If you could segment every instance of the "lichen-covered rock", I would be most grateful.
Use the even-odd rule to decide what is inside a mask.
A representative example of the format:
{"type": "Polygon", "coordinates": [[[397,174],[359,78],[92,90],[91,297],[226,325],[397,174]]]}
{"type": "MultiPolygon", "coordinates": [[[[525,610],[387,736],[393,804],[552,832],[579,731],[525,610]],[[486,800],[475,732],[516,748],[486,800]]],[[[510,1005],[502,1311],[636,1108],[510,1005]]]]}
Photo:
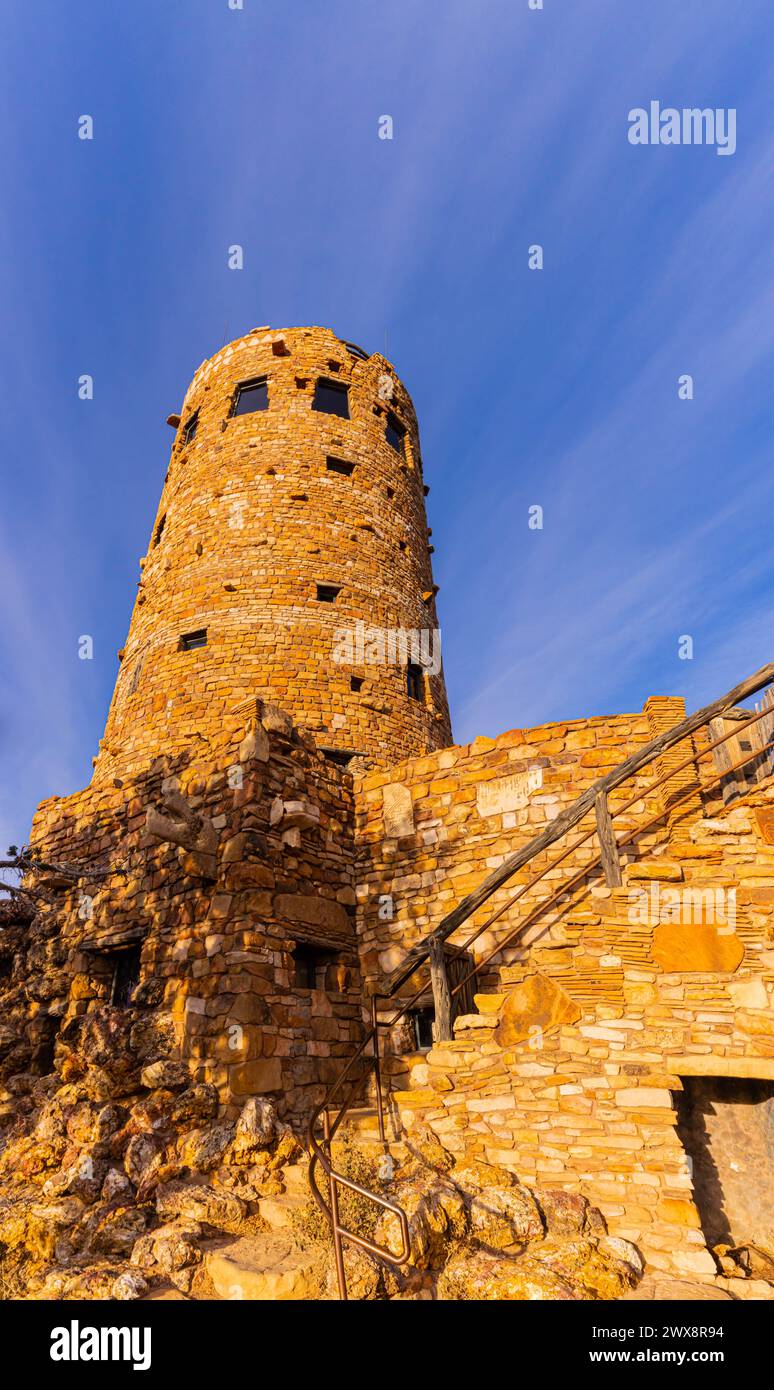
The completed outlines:
{"type": "Polygon", "coordinates": [[[528,1246],[523,1254],[513,1256],[499,1255],[480,1249],[460,1248],[452,1256],[438,1279],[438,1297],[444,1299],[558,1301],[603,1300],[619,1298],[637,1283],[637,1275],[632,1267],[610,1250],[598,1248],[594,1238],[577,1237],[563,1240],[551,1238],[528,1246]]]}
{"type": "Polygon", "coordinates": [[[237,1122],[234,1139],[228,1155],[228,1161],[232,1163],[252,1163],[256,1151],[269,1148],[276,1136],[278,1123],[276,1109],[272,1102],[264,1097],[252,1097],[245,1104],[237,1122]]]}
{"type": "Polygon", "coordinates": [[[501,1248],[542,1238],[544,1229],[541,1213],[531,1192],[514,1181],[503,1180],[504,1171],[479,1164],[454,1168],[450,1178],[463,1197],[468,1214],[472,1233],[481,1241],[490,1247],[501,1248]]]}
{"type": "Polygon", "coordinates": [[[580,1194],[559,1189],[541,1189],[537,1197],[538,1204],[545,1220],[546,1229],[549,1235],[558,1237],[578,1235],[583,1233],[601,1235],[606,1234],[606,1225],[600,1212],[589,1204],[588,1200],[580,1194]]]}
{"type": "Polygon", "coordinates": [[[181,1165],[198,1172],[209,1172],[220,1164],[226,1149],[233,1140],[234,1128],[232,1124],[215,1124],[208,1127],[198,1128],[183,1135],[177,1143],[177,1152],[181,1165]]]}
{"type": "Polygon", "coordinates": [[[407,1171],[431,1169],[437,1173],[448,1173],[454,1165],[454,1156],[445,1149],[432,1129],[423,1121],[415,1120],[410,1131],[408,1142],[409,1157],[405,1166],[407,1171]]]}
{"type": "Polygon", "coordinates": [[[142,1070],[140,1076],[141,1085],[151,1090],[164,1089],[171,1090],[182,1089],[188,1086],[190,1082],[190,1075],[188,1067],[183,1063],[178,1061],[161,1059],[148,1064],[142,1070]]]}
{"type": "Polygon", "coordinates": [[[170,1119],[175,1126],[182,1127],[201,1124],[211,1120],[216,1116],[218,1109],[218,1094],[216,1088],[208,1083],[203,1083],[188,1087],[181,1093],[172,1106],[170,1113],[170,1119]]]}
{"type": "Polygon", "coordinates": [[[80,1198],[87,1204],[98,1200],[109,1165],[103,1160],[94,1156],[93,1152],[83,1151],[69,1167],[61,1169],[43,1184],[42,1192],[45,1197],[57,1197],[70,1194],[80,1198]]]}
{"type": "Polygon", "coordinates": [[[232,1193],[216,1189],[200,1184],[186,1184],[179,1182],[161,1184],[156,1194],[156,1209],[160,1217],[167,1219],[181,1217],[194,1222],[201,1222],[216,1228],[226,1230],[238,1230],[247,1212],[246,1204],[232,1193]]]}
{"type": "Polygon", "coordinates": [[[641,1277],[644,1271],[645,1263],[642,1256],[634,1244],[622,1238],[606,1235],[598,1240],[598,1249],[601,1254],[621,1263],[631,1272],[632,1281],[634,1282],[641,1277]]]}
{"type": "Polygon", "coordinates": [[[133,1185],[125,1173],[114,1167],[110,1167],[105,1177],[101,1192],[101,1198],[103,1202],[108,1203],[127,1204],[134,1195],[133,1185]]]}
{"type": "Polygon", "coordinates": [[[547,1301],[575,1301],[583,1296],[574,1289],[570,1281],[564,1279],[556,1272],[546,1268],[536,1270],[523,1267],[520,1261],[497,1256],[482,1250],[460,1249],[454,1253],[440,1275],[437,1284],[437,1297],[441,1300],[470,1301],[506,1301],[510,1300],[547,1301]]]}
{"type": "Polygon", "coordinates": [[[148,1291],[148,1283],[137,1270],[125,1270],[112,1284],[109,1297],[121,1301],[128,1301],[143,1298],[148,1291]]]}
{"type": "MultiPolygon", "coordinates": [[[[418,1175],[398,1182],[389,1195],[401,1207],[407,1215],[411,1249],[408,1266],[423,1269],[440,1266],[443,1262],[449,1245],[462,1237],[468,1225],[464,1200],[456,1186],[431,1172],[418,1175]]],[[[375,1240],[397,1255],[401,1249],[400,1229],[397,1219],[388,1213],[378,1220],[375,1240]]]]}
{"type": "Polygon", "coordinates": [[[133,1247],[130,1258],[130,1265],[167,1275],[186,1266],[196,1264],[201,1260],[201,1251],[198,1244],[203,1230],[198,1222],[169,1222],[140,1237],[133,1247]]]}
{"type": "Polygon", "coordinates": [[[143,1233],[151,1216],[149,1208],[125,1206],[96,1210],[81,1226],[84,1239],[82,1248],[96,1254],[113,1255],[128,1259],[138,1237],[143,1233]]]}
{"type": "MultiPolygon", "coordinates": [[[[385,1270],[384,1266],[366,1251],[350,1244],[344,1248],[344,1261],[348,1299],[367,1301],[379,1298],[383,1294],[385,1270]]],[[[335,1261],[331,1252],[326,1276],[325,1293],[332,1298],[338,1298],[338,1282],[335,1261]]]]}
{"type": "Polygon", "coordinates": [[[127,1176],[136,1187],[147,1182],[151,1174],[161,1166],[162,1150],[155,1136],[149,1133],[140,1133],[133,1136],[127,1145],[124,1162],[127,1176]]]}

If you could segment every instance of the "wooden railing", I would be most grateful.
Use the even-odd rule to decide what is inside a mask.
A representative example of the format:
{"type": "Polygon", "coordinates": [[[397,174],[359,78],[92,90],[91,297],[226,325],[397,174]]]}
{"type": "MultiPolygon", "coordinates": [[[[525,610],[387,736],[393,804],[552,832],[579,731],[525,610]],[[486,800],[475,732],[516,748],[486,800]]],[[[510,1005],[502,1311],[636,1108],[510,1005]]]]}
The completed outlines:
{"type": "MultiPolygon", "coordinates": [[[[741,733],[771,719],[771,696],[754,714],[734,719],[734,727],[696,751],[691,744],[688,757],[655,779],[611,813],[609,794],[668,751],[774,682],[774,663],[767,665],[726,694],[649,742],[594,784],[525,845],[511,855],[440,921],[438,927],[410,950],[400,968],[388,977],[382,990],[372,996],[372,1024],[352,1058],[311,1117],[308,1128],[310,1156],[309,1178],[312,1194],[328,1220],[333,1234],[340,1298],[347,1298],[342,1241],[348,1240],[397,1266],[406,1262],[410,1255],[407,1220],[399,1206],[358,1186],[333,1167],[332,1142],[345,1117],[372,1074],[375,1079],[379,1134],[382,1145],[386,1144],[381,1081],[379,1028],[393,1029],[427,991],[426,983],[401,1003],[397,1013],[386,1022],[379,1020],[377,1000],[391,999],[428,962],[435,1007],[435,1041],[451,1040],[454,1000],[487,965],[554,904],[599,868],[610,888],[622,886],[620,850],[674,812],[683,802],[721,783],[742,766],[772,753],[774,739],[755,741],[739,760],[731,762],[717,753],[741,733]],[[600,852],[537,904],[451,987],[446,967],[450,956],[461,956],[511,908],[576,851],[595,838],[600,852]],[[338,1214],[338,1185],[354,1188],[397,1216],[401,1232],[401,1249],[397,1254],[341,1227],[338,1214]],[[447,949],[446,941],[524,867],[551,848],[593,811],[594,824],[527,880],[460,945],[447,949]],[[617,839],[613,821],[682,772],[692,768],[712,754],[722,767],[709,781],[691,783],[649,819],[639,822],[617,839]],[[323,1198],[315,1177],[318,1163],[328,1177],[329,1203],[323,1198]],[[331,1121],[330,1111],[351,1076],[350,1088],[331,1121]],[[324,1135],[317,1136],[321,1121],[324,1135]]],[[[762,726],[770,733],[770,722],[762,726]]]]}

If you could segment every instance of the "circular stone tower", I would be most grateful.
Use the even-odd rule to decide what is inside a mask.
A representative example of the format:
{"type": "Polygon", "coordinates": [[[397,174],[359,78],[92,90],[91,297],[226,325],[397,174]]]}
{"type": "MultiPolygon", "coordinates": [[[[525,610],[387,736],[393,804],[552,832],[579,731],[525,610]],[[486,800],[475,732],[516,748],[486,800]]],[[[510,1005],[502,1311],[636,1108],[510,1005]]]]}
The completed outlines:
{"type": "Polygon", "coordinates": [[[196,371],[175,424],[176,435],[124,651],[94,778],[137,771],[157,754],[176,752],[193,738],[217,731],[223,718],[258,695],[278,705],[333,758],[356,768],[391,764],[450,744],[451,730],[442,669],[417,422],[411,398],[386,359],[340,340],[327,328],[259,329],[221,349],[196,371]]]}

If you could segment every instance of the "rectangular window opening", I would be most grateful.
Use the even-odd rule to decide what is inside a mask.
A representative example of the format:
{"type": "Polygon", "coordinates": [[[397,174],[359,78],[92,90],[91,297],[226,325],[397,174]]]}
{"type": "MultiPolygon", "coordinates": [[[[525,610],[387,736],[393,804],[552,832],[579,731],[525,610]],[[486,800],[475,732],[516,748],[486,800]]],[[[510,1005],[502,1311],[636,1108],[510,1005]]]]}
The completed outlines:
{"type": "Polygon", "coordinates": [[[332,414],[344,418],[349,419],[348,387],[342,383],[323,378],[319,378],[316,383],[312,409],[319,412],[332,414]]]}
{"type": "Polygon", "coordinates": [[[323,949],[304,944],[298,944],[295,949],[293,954],[295,969],[295,984],[298,989],[321,990],[326,989],[326,975],[328,968],[333,962],[335,958],[333,954],[323,949]]]}
{"type": "Polygon", "coordinates": [[[319,746],[319,751],[322,752],[326,760],[342,768],[346,769],[356,755],[355,751],[342,750],[324,746],[319,746]]]}
{"type": "Polygon", "coordinates": [[[163,514],[158,524],[154,535],[153,546],[156,547],[160,542],[164,530],[166,519],[166,514],[163,514]]]}
{"type": "Polygon", "coordinates": [[[108,954],[105,958],[108,963],[112,965],[112,975],[110,991],[110,1005],[119,1008],[126,1008],[130,1006],[132,993],[140,980],[140,969],[141,949],[139,944],[108,954]]]}
{"type": "Polygon", "coordinates": [[[232,416],[237,416],[267,410],[269,402],[268,395],[268,381],[265,376],[238,383],[231,412],[232,416]]]}
{"type": "Polygon", "coordinates": [[[203,647],[207,645],[207,629],[201,629],[193,632],[182,635],[180,639],[180,650],[184,651],[188,651],[203,647]]]}
{"type": "Polygon", "coordinates": [[[355,468],[355,463],[328,456],[326,459],[326,470],[346,476],[352,476],[355,468]]]}
{"type": "Polygon", "coordinates": [[[188,419],[183,429],[182,443],[186,447],[195,437],[197,432],[199,420],[199,412],[198,409],[188,419]]]}
{"type": "Polygon", "coordinates": [[[433,1047],[433,1030],[435,1018],[434,1010],[431,1006],[411,1011],[409,1017],[412,1025],[415,1045],[417,1051],[427,1051],[433,1047]]]}
{"type": "Polygon", "coordinates": [[[385,436],[387,441],[395,451],[402,454],[405,453],[405,441],[406,431],[404,427],[393,412],[388,411],[385,429],[385,436]]]}
{"type": "Polygon", "coordinates": [[[407,690],[409,697],[418,701],[424,703],[424,672],[422,667],[415,663],[409,662],[406,669],[407,675],[407,690]]]}
{"type": "Polygon", "coordinates": [[[336,600],[341,590],[341,586],[317,583],[316,588],[316,597],[319,602],[334,603],[336,600]]]}
{"type": "Polygon", "coordinates": [[[364,678],[357,676],[351,676],[350,681],[350,688],[352,692],[359,693],[362,689],[364,682],[364,678]]]}

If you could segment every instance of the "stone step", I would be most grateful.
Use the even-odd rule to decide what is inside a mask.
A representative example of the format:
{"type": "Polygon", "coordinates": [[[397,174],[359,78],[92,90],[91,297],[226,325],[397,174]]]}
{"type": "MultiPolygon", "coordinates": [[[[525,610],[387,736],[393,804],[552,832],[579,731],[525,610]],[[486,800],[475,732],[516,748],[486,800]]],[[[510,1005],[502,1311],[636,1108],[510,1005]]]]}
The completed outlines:
{"type": "Polygon", "coordinates": [[[324,1275],[324,1259],[319,1250],[299,1250],[290,1236],[279,1231],[239,1238],[205,1254],[205,1267],[218,1297],[223,1300],[274,1301],[313,1300],[320,1297],[324,1275]]]}
{"type": "Polygon", "coordinates": [[[389,1140],[384,1147],[377,1135],[372,1136],[359,1136],[357,1143],[377,1164],[380,1157],[385,1151],[399,1164],[405,1162],[409,1155],[409,1149],[406,1142],[402,1140],[389,1140]]]}
{"type": "MultiPolygon", "coordinates": [[[[386,1140],[384,1146],[379,1136],[378,1114],[375,1108],[362,1107],[349,1112],[340,1132],[341,1137],[362,1147],[376,1158],[378,1154],[387,1151],[399,1162],[404,1160],[407,1155],[405,1143],[396,1131],[396,1126],[389,1112],[385,1112],[384,1123],[386,1140]]],[[[390,1092],[393,1097],[403,1094],[402,1092],[390,1092]]]]}
{"type": "Polygon", "coordinates": [[[310,1194],[310,1190],[307,1182],[305,1196],[302,1191],[271,1197],[260,1198],[257,1204],[258,1215],[273,1230],[291,1229],[293,1225],[293,1216],[307,1204],[310,1194]]]}
{"type": "Polygon", "coordinates": [[[284,1184],[286,1194],[295,1195],[303,1195],[309,1193],[308,1172],[308,1164],[295,1163],[282,1168],[280,1175],[284,1184]]]}

